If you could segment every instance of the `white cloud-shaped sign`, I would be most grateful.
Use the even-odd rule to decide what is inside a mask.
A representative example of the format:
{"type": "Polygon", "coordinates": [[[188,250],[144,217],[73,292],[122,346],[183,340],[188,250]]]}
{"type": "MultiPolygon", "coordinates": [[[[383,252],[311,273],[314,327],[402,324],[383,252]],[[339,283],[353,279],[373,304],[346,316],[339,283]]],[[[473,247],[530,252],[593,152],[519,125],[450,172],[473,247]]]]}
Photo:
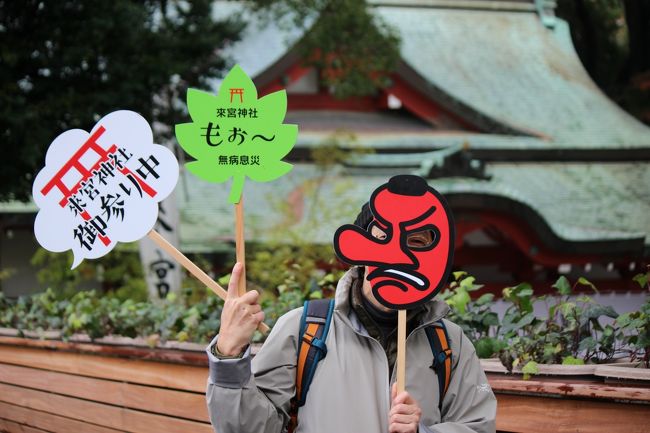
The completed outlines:
{"type": "Polygon", "coordinates": [[[178,162],[172,152],[163,146],[154,144],[152,131],[147,121],[137,113],[129,111],[116,111],[102,118],[89,133],[79,129],[69,130],[58,136],[48,148],[45,167],[38,174],[33,185],[33,197],[40,210],[36,217],[34,229],[37,240],[42,247],[53,252],[60,252],[72,249],[74,256],[73,269],[85,258],[98,258],[110,252],[118,242],[131,242],[141,239],[154,227],[158,214],[158,203],[169,195],[177,183],[179,172],[178,162]]]}

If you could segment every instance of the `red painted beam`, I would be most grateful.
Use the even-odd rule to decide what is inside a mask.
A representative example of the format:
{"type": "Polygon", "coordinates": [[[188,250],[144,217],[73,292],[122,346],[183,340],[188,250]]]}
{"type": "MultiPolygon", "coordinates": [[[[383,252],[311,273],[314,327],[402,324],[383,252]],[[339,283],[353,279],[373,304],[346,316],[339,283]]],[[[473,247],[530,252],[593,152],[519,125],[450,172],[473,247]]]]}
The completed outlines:
{"type": "Polygon", "coordinates": [[[295,63],[267,85],[257,90],[260,97],[284,89],[301,78],[311,70],[311,68],[302,66],[298,63],[295,63]]]}
{"type": "Polygon", "coordinates": [[[394,95],[400,100],[405,108],[413,113],[423,120],[436,126],[446,129],[453,129],[473,131],[477,132],[482,131],[477,126],[455,114],[447,110],[443,107],[425,96],[405,82],[398,75],[392,75],[393,85],[385,91],[394,95]]]}

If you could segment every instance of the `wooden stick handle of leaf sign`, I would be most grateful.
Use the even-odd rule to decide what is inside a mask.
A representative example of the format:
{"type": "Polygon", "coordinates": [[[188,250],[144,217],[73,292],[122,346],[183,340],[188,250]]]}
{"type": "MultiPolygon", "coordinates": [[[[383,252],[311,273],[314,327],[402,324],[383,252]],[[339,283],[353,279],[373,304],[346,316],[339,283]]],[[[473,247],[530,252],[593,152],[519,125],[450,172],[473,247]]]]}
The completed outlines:
{"type": "Polygon", "coordinates": [[[406,310],[398,310],[397,355],[397,393],[405,391],[406,353],[406,310]]]}
{"type": "MultiPolygon", "coordinates": [[[[201,282],[208,287],[218,296],[223,300],[225,300],[228,292],[212,279],[202,270],[171,244],[155,230],[152,230],[148,233],[148,237],[153,240],[156,244],[171,256],[201,282]]],[[[257,329],[262,333],[266,333],[271,329],[264,322],[261,322],[257,329]]]]}
{"type": "Polygon", "coordinates": [[[235,206],[235,224],[236,256],[236,260],[242,264],[242,271],[238,286],[239,297],[246,293],[246,278],[245,255],[244,225],[243,195],[243,193],[239,201],[235,206]]]}

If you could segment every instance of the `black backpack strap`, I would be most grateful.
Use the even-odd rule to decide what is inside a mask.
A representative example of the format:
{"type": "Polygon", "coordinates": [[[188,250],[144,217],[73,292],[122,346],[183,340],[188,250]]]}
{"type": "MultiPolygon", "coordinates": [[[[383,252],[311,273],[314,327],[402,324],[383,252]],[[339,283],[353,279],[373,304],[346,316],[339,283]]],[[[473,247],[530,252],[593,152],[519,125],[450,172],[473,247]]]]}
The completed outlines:
{"type": "Polygon", "coordinates": [[[439,403],[438,407],[442,412],[442,404],[446,393],[448,389],[451,378],[452,353],[446,327],[443,321],[440,320],[425,328],[425,332],[429,341],[433,355],[433,362],[431,367],[437,374],[439,386],[439,403]]]}
{"type": "Polygon", "coordinates": [[[334,300],[320,299],[305,302],[301,321],[297,368],[296,369],[296,394],[291,403],[289,431],[294,431],[297,424],[297,409],[305,404],[307,394],[318,364],[327,355],[326,340],[334,309],[334,300]]]}

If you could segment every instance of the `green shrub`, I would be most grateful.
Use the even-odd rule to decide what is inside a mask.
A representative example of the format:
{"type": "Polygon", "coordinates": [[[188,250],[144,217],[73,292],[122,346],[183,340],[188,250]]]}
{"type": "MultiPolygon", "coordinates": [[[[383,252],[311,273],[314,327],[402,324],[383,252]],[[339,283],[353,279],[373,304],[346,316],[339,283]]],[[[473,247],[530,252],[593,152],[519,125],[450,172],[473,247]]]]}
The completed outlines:
{"type": "MultiPolygon", "coordinates": [[[[455,272],[452,284],[438,296],[452,307],[448,318],[459,325],[474,344],[479,357],[485,358],[497,355],[508,369],[520,368],[526,376],[537,372],[538,365],[545,363],[580,364],[605,362],[623,356],[642,361],[648,368],[650,357],[650,299],[637,311],[619,315],[610,307],[600,305],[588,296],[574,296],[576,286],[580,285],[597,290],[590,282],[581,277],[573,285],[564,277],[560,277],[553,286],[555,294],[536,297],[530,284],[524,283],[503,289],[503,300],[508,305],[502,319],[491,308],[495,295],[485,294],[473,300],[471,294],[482,287],[464,272],[455,272]],[[548,311],[543,317],[535,314],[534,305],[544,303],[548,311]]],[[[0,326],[26,331],[60,330],[65,339],[76,333],[85,333],[94,339],[109,335],[144,337],[153,345],[160,341],[174,340],[206,343],[218,332],[223,302],[203,286],[195,285],[186,289],[180,297],[171,293],[165,303],[157,304],[130,299],[121,299],[113,294],[103,295],[95,291],[82,291],[68,297],[49,289],[39,294],[8,300],[0,291],[0,326]]],[[[336,270],[329,273],[311,272],[308,280],[300,262],[279,267],[282,278],[276,289],[262,292],[261,305],[265,312],[267,324],[272,326],[283,313],[303,305],[305,300],[332,296],[342,271],[336,270]]],[[[225,286],[230,276],[224,276],[219,282],[225,286]]],[[[264,337],[258,333],[253,341],[261,341],[264,337]]]]}

